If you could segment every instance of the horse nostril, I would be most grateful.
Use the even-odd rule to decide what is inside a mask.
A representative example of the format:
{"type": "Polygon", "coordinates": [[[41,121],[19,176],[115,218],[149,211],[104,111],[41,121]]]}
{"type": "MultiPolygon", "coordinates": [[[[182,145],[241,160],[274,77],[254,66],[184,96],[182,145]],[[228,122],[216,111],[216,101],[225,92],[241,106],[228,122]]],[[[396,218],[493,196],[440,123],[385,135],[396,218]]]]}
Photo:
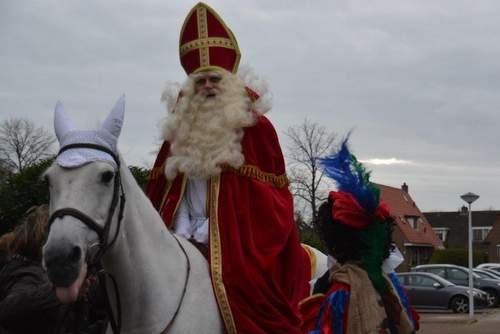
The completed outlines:
{"type": "Polygon", "coordinates": [[[76,246],[74,248],[73,246],[71,253],[69,257],[70,262],[73,263],[79,261],[81,257],[82,252],[80,247],[76,246]]]}
{"type": "Polygon", "coordinates": [[[71,244],[64,244],[62,245],[52,246],[45,249],[45,264],[49,278],[55,286],[68,287],[77,278],[80,271],[81,261],[83,252],[81,247],[71,244]]]}

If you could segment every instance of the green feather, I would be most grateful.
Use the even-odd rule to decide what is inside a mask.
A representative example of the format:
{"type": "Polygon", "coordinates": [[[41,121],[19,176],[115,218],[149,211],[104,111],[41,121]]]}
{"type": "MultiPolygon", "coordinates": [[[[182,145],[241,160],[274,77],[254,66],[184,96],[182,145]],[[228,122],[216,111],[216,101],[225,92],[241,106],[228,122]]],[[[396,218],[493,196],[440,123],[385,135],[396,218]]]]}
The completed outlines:
{"type": "Polygon", "coordinates": [[[375,221],[366,229],[360,232],[360,239],[363,249],[363,253],[361,257],[363,267],[366,271],[375,288],[381,295],[385,293],[387,288],[387,284],[382,273],[382,264],[384,260],[384,251],[389,237],[388,224],[375,221]]]}

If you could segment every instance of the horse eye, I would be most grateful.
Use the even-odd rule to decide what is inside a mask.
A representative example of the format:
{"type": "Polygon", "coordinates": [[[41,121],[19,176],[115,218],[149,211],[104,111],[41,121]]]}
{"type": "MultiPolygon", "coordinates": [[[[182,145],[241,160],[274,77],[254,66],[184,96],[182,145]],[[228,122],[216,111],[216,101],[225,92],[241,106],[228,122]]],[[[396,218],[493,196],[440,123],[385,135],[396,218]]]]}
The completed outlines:
{"type": "Polygon", "coordinates": [[[45,184],[50,185],[50,180],[47,174],[46,173],[43,177],[42,182],[47,183],[45,184]]]}
{"type": "Polygon", "coordinates": [[[108,183],[112,180],[114,176],[114,172],[110,171],[106,171],[101,174],[101,182],[104,183],[108,183]]]}

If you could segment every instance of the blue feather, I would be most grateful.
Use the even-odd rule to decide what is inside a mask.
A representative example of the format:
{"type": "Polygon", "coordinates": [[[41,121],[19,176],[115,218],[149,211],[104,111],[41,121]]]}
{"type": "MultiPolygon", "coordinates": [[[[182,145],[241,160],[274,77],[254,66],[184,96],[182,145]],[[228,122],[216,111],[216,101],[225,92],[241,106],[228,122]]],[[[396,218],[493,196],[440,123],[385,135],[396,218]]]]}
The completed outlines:
{"type": "Polygon", "coordinates": [[[379,201],[379,191],[377,187],[369,181],[370,173],[366,171],[362,164],[358,162],[355,156],[350,152],[347,144],[349,137],[348,135],[343,142],[338,152],[318,160],[326,175],[336,182],[339,191],[351,193],[362,207],[366,210],[371,213],[378,207],[379,201]]]}

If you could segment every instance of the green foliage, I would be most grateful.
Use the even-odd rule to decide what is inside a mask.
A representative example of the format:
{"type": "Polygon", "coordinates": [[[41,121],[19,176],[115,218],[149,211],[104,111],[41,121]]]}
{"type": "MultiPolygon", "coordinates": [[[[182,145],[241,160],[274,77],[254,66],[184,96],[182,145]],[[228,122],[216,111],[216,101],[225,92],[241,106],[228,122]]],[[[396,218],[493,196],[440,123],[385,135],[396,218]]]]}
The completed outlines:
{"type": "MultiPolygon", "coordinates": [[[[0,235],[10,231],[20,220],[26,211],[33,206],[49,203],[49,194],[47,184],[41,177],[44,171],[50,166],[54,159],[53,157],[38,162],[26,168],[21,172],[6,174],[0,180],[0,235]]],[[[144,188],[147,182],[149,175],[149,170],[140,167],[130,166],[129,168],[139,185],[144,188]]]]}
{"type": "Polygon", "coordinates": [[[302,213],[297,211],[295,214],[295,222],[297,227],[299,231],[300,239],[303,244],[306,244],[326,253],[326,247],[322,239],[316,230],[311,224],[306,223],[303,217],[302,213]]]}
{"type": "Polygon", "coordinates": [[[141,188],[144,189],[146,185],[149,178],[150,172],[150,170],[145,168],[134,166],[129,166],[129,169],[132,174],[141,188]]]}
{"type": "MultiPolygon", "coordinates": [[[[430,260],[430,264],[451,264],[463,266],[468,266],[468,253],[467,249],[461,248],[448,248],[450,249],[439,250],[435,250],[430,260]]],[[[488,261],[488,255],[485,253],[475,251],[477,252],[473,252],[473,265],[475,266],[481,263],[488,261]]]]}
{"type": "Polygon", "coordinates": [[[4,178],[0,185],[0,235],[12,229],[15,224],[19,221],[27,210],[33,206],[48,203],[49,199],[49,195],[47,185],[41,178],[42,173],[49,167],[54,158],[49,158],[38,162],[26,168],[21,172],[11,174],[4,178]]]}
{"type": "Polygon", "coordinates": [[[314,229],[310,228],[311,229],[305,229],[299,230],[301,242],[308,245],[313,247],[325,253],[327,252],[326,248],[323,241],[321,239],[318,234],[314,229]]]}

